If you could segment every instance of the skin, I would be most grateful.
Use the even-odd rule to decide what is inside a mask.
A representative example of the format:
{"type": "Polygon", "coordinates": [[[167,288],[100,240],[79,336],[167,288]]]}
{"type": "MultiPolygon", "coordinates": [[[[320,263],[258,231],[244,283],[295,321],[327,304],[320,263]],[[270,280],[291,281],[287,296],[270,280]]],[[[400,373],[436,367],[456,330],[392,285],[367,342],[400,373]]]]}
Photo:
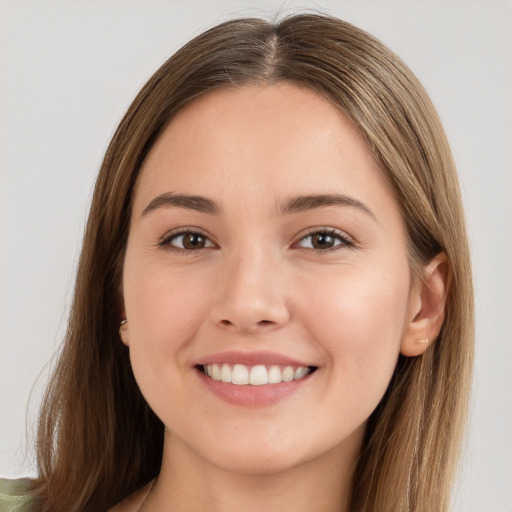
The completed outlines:
{"type": "MultiPolygon", "coordinates": [[[[308,89],[285,83],[270,86],[225,88],[206,94],[180,111],[149,153],[135,187],[130,230],[123,271],[124,316],[129,320],[121,329],[122,341],[129,346],[134,375],[147,401],[166,427],[162,469],[143,511],[259,511],[344,511],[351,477],[360,450],[366,421],[386,391],[400,352],[409,356],[420,355],[428,346],[420,340],[436,338],[444,317],[446,262],[442,254],[425,267],[426,281],[413,280],[409,269],[406,232],[396,199],[359,131],[329,101],[308,89]],[[296,393],[272,405],[249,407],[225,402],[207,389],[193,363],[200,358],[225,350],[248,352],[271,351],[319,367],[296,393]],[[221,211],[217,215],[164,204],[147,211],[154,198],[169,193],[205,196],[215,202],[221,211]],[[333,204],[290,213],[279,212],[280,206],[296,196],[343,194],[361,205],[333,204]],[[185,227],[203,234],[197,251],[185,249],[178,234],[185,227]],[[313,250],[311,233],[324,233],[330,229],[338,230],[328,244],[313,250]]],[[[143,497],[142,491],[115,507],[116,511],[137,510],[143,497]]]]}

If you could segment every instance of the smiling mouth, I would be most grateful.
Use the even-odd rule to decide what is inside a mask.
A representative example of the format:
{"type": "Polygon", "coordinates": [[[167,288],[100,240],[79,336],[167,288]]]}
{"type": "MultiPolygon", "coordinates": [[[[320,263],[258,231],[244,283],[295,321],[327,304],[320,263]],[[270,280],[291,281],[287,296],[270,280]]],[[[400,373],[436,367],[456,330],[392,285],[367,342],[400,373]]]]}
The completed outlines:
{"type": "Polygon", "coordinates": [[[225,364],[214,364],[198,365],[197,368],[206,376],[213,380],[241,386],[245,385],[256,386],[301,380],[318,368],[314,366],[299,366],[261,365],[248,366],[241,364],[225,364]]]}

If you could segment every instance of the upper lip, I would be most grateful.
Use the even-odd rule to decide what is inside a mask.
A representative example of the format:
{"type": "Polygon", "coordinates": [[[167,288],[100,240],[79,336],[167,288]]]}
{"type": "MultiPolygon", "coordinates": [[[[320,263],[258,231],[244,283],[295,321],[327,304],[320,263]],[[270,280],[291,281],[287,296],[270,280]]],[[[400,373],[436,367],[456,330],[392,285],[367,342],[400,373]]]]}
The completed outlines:
{"type": "Polygon", "coordinates": [[[220,364],[224,363],[231,364],[241,364],[246,366],[265,365],[279,365],[284,366],[307,367],[311,365],[280,354],[267,351],[255,352],[231,351],[224,351],[202,357],[195,362],[194,366],[202,366],[210,364],[220,364]]]}

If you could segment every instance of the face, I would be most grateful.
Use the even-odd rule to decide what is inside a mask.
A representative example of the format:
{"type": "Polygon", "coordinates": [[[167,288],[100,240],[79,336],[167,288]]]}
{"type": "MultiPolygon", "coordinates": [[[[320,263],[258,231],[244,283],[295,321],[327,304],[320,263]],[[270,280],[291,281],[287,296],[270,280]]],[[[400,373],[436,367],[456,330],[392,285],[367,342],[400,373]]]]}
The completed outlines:
{"type": "Polygon", "coordinates": [[[121,336],[129,348],[134,374],[146,400],[168,429],[167,437],[184,446],[199,459],[233,471],[252,472],[278,471],[330,455],[357,451],[367,418],[379,403],[390,381],[412,313],[413,291],[408,263],[406,234],[397,202],[360,133],[330,102],[310,90],[285,83],[272,86],[225,88],[204,95],[178,113],[148,155],[136,184],[123,275],[124,312],[128,321],[121,336]]]}

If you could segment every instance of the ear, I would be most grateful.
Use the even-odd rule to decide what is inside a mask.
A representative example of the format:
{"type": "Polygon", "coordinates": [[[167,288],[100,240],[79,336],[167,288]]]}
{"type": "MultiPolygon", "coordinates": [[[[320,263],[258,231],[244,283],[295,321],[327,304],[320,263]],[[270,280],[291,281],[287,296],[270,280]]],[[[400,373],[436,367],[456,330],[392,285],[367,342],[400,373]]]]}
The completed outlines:
{"type": "Polygon", "coordinates": [[[423,354],[430,344],[434,342],[440,331],[445,318],[446,297],[448,292],[449,266],[448,259],[444,253],[440,253],[429,262],[424,268],[423,278],[418,281],[411,291],[409,302],[409,309],[400,350],[404,356],[411,357],[423,354]]]}
{"type": "Polygon", "coordinates": [[[127,346],[129,346],[129,328],[125,309],[123,293],[122,286],[120,286],[119,295],[119,308],[120,312],[119,319],[119,335],[123,343],[127,346]]]}
{"type": "Polygon", "coordinates": [[[129,329],[128,322],[125,315],[123,310],[120,322],[119,334],[122,342],[127,346],[129,346],[129,329]]]}
{"type": "Polygon", "coordinates": [[[124,301],[124,294],[123,290],[122,279],[118,288],[118,297],[119,319],[119,335],[123,343],[127,346],[129,346],[129,331],[126,313],[124,301]]]}

